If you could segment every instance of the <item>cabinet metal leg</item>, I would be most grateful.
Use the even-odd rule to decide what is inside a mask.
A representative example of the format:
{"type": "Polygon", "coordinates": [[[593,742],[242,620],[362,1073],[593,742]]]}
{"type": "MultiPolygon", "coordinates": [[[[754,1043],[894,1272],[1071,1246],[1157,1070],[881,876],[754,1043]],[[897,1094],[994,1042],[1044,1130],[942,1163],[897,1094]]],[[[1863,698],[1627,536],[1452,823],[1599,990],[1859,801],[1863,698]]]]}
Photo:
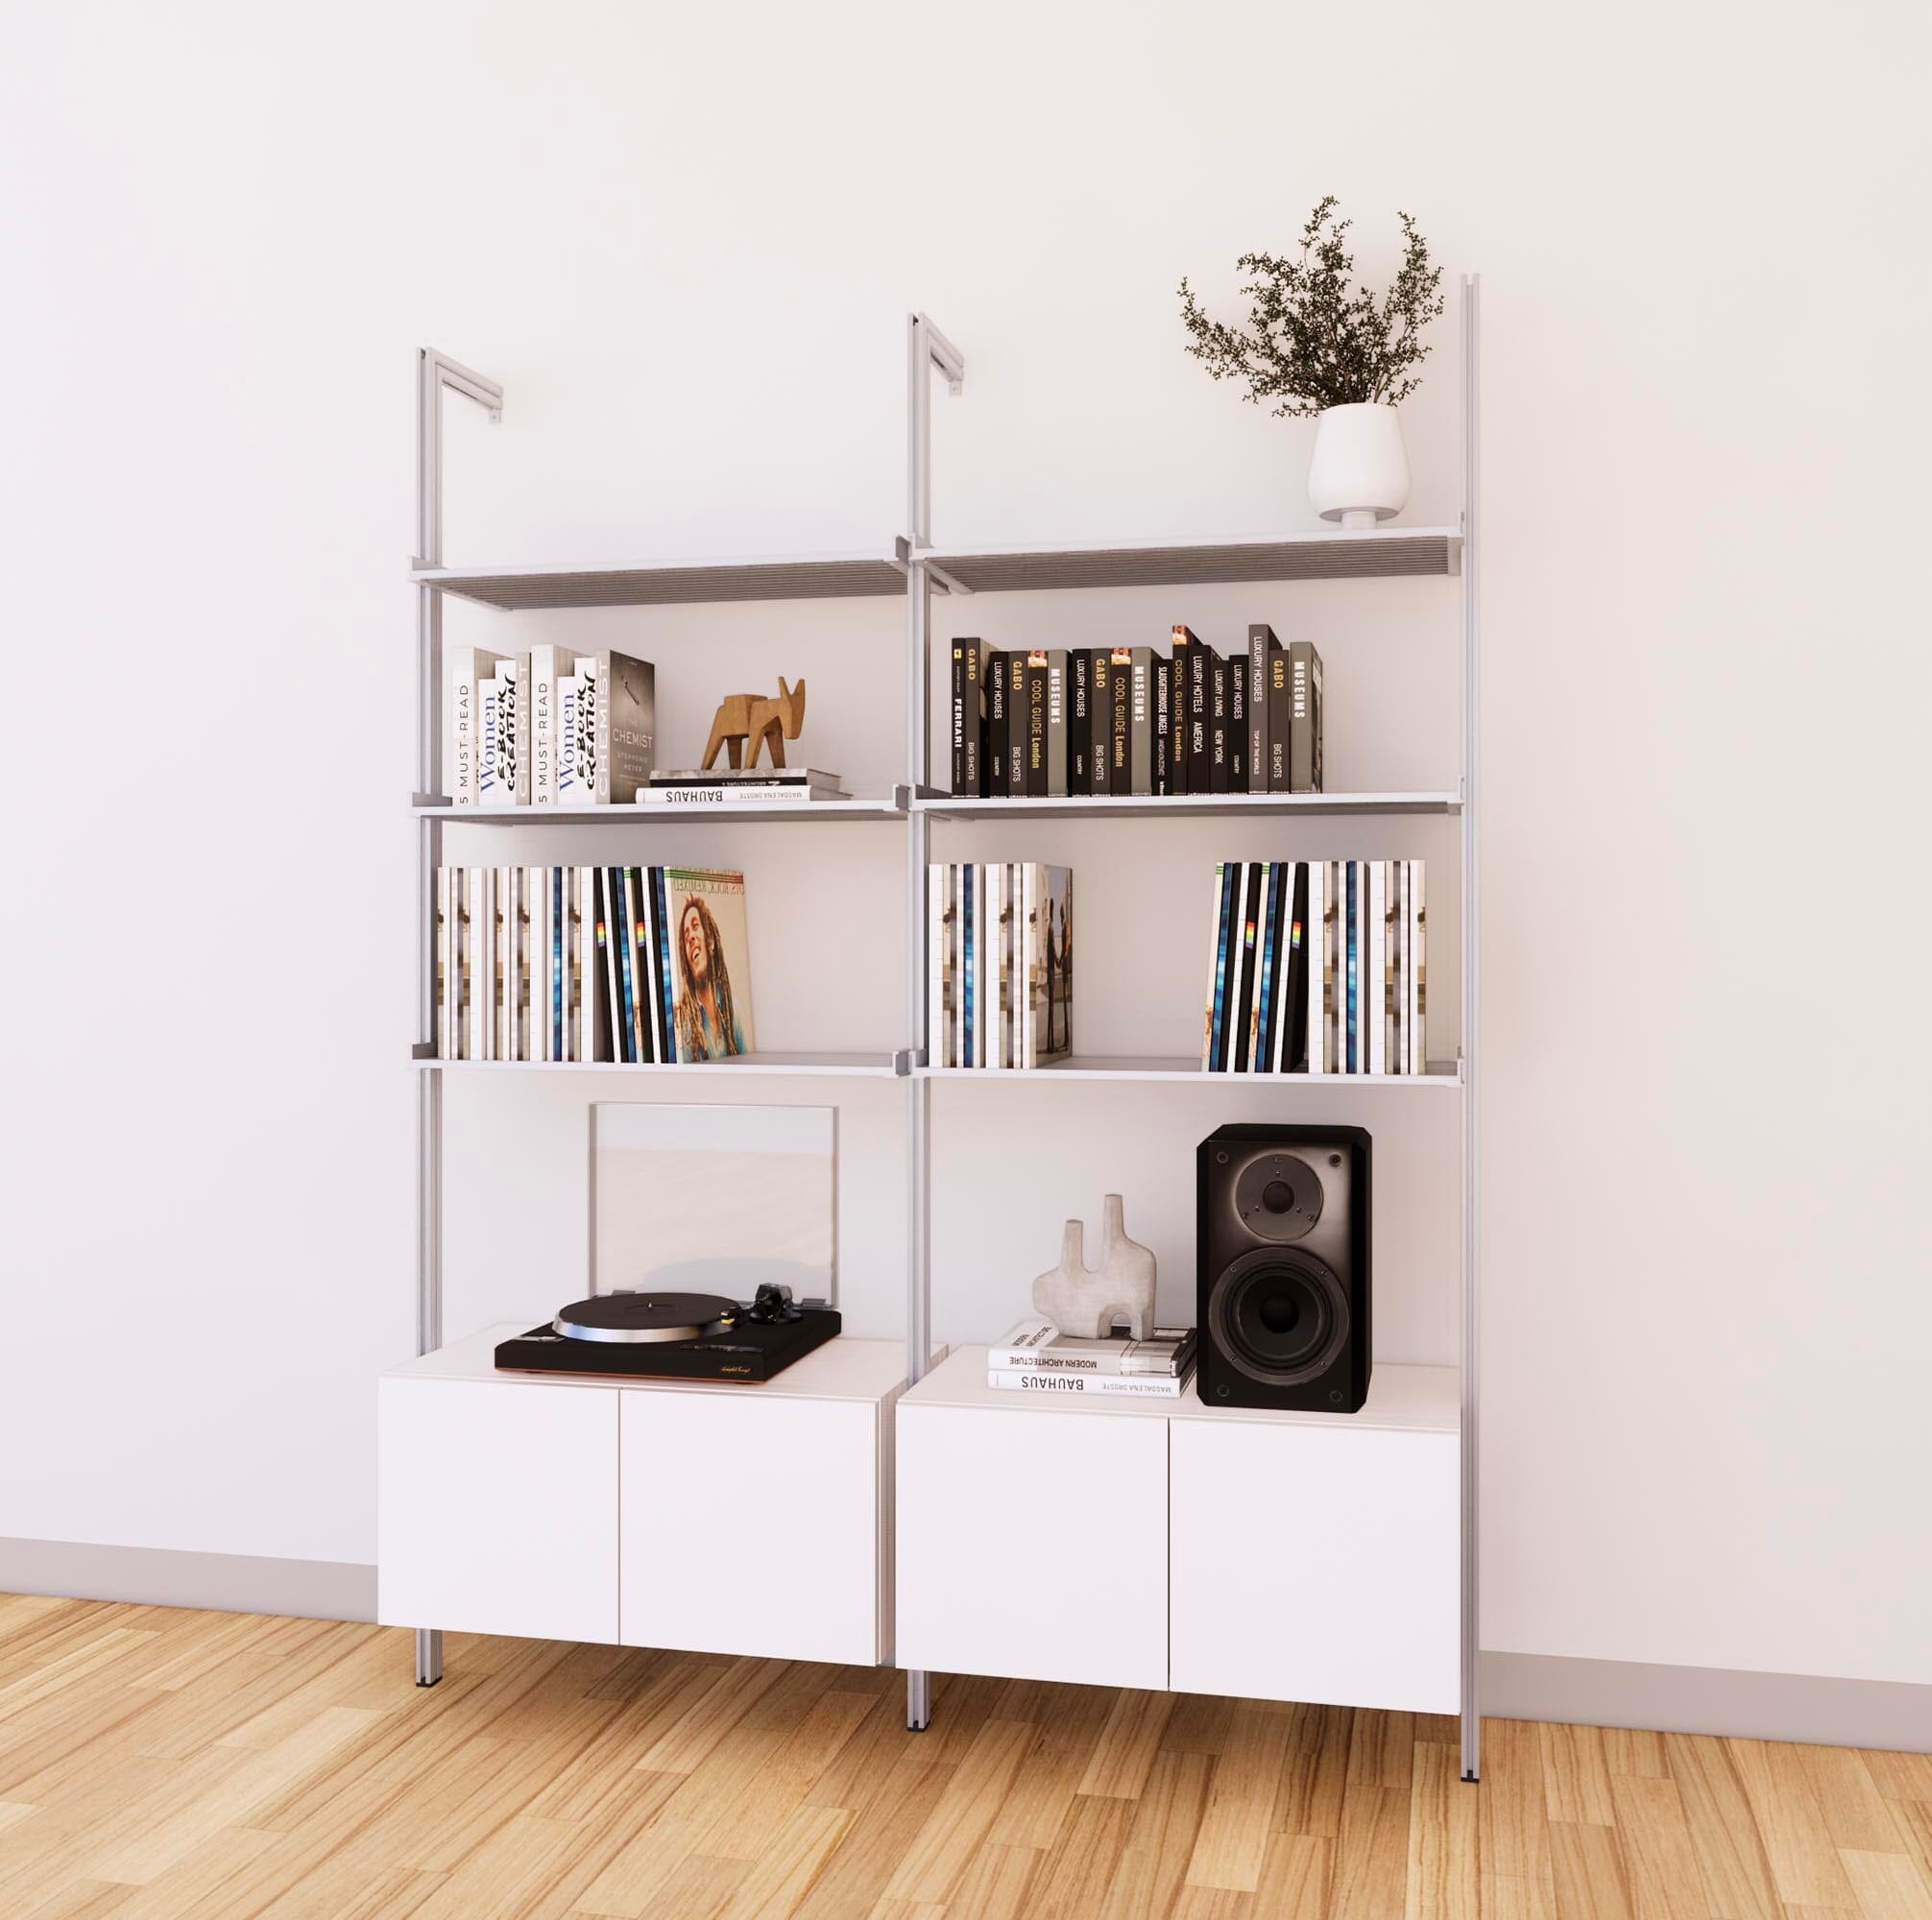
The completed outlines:
{"type": "Polygon", "coordinates": [[[906,1724],[909,1730],[922,1731],[929,1726],[930,1715],[930,1675],[927,1671],[908,1669],[906,1673],[907,1691],[906,1724]]]}
{"type": "Polygon", "coordinates": [[[415,1635],[416,1684],[421,1687],[434,1686],[443,1678],[443,1633],[436,1629],[417,1629],[415,1635]]]}

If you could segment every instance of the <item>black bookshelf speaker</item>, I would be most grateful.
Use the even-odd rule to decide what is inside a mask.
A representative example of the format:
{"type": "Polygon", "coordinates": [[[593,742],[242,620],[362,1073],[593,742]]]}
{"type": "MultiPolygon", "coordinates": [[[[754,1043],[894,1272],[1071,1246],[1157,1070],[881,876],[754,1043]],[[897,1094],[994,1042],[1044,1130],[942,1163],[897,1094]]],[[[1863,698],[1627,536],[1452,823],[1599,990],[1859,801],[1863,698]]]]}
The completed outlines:
{"type": "Polygon", "coordinates": [[[1230,1124],[1219,1129],[1197,1148],[1197,1395],[1207,1404],[1354,1413],[1366,1400],[1371,1373],[1370,1209],[1370,1135],[1362,1128],[1230,1124]]]}

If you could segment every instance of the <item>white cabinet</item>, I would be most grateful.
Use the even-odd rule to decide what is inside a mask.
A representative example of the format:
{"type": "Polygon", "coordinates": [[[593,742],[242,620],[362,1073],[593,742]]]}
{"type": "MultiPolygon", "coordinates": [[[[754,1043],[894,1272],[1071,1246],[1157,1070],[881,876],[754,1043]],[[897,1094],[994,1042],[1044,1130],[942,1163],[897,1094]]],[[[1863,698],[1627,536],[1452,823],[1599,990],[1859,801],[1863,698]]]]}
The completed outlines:
{"type": "Polygon", "coordinates": [[[765,1388],[736,1388],[716,1393],[621,1393],[621,1638],[626,1644],[873,1666],[881,1659],[881,1412],[875,1400],[765,1399],[765,1388]]]}
{"type": "Polygon", "coordinates": [[[1460,1702],[1459,1459],[1456,1433],[1295,1422],[1203,1409],[1171,1422],[1171,1557],[1170,1685],[1176,1691],[1454,1714],[1460,1702]]]}
{"type": "Polygon", "coordinates": [[[1167,1421],[1135,1402],[1114,1412],[1026,1403],[985,1387],[984,1350],[974,1349],[951,1361],[901,1398],[898,1414],[896,1659],[909,1668],[1153,1689],[1168,1685],[1167,1421]]]}
{"type": "Polygon", "coordinates": [[[378,1387],[378,1620],[385,1624],[607,1643],[617,1640],[617,1402],[614,1394],[564,1384],[390,1376],[378,1387]]]}
{"type": "Polygon", "coordinates": [[[1454,1369],[1380,1365],[1365,1407],[1355,1416],[1282,1414],[1205,1407],[1191,1393],[1173,1401],[1038,1400],[987,1387],[983,1349],[963,1349],[900,1399],[898,1416],[897,1662],[932,1670],[1452,1713],[1460,1700],[1459,1388],[1454,1369]]]}
{"type": "Polygon", "coordinates": [[[837,1338],[761,1385],[545,1378],[495,1372],[494,1346],[521,1326],[495,1327],[393,1370],[379,1381],[378,1620],[390,1624],[872,1666],[890,1656],[891,1412],[905,1375],[901,1342],[837,1338]]]}

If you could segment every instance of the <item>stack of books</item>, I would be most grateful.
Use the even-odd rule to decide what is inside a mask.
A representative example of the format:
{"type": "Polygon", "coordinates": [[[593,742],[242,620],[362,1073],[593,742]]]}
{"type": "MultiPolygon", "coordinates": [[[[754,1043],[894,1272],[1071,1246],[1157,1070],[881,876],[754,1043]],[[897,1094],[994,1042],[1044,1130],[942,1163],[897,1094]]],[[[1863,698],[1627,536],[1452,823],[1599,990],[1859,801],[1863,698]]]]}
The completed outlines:
{"type": "Polygon", "coordinates": [[[1148,646],[998,652],[977,637],[954,641],[952,684],[952,792],[983,798],[1157,797],[1251,793],[1315,793],[1322,791],[1322,662],[1312,642],[1279,642],[1269,625],[1249,625],[1245,643],[1222,655],[1182,624],[1174,624],[1167,656],[1148,646]]]}
{"type": "Polygon", "coordinates": [[[1192,1380],[1197,1352],[1195,1329],[1154,1329],[1151,1337],[1136,1341],[1122,1332],[1103,1339],[1077,1338],[1062,1333],[1046,1318],[1024,1318],[988,1350],[988,1382],[995,1389],[1072,1396],[1179,1399],[1192,1380]]]}
{"type": "Polygon", "coordinates": [[[1405,1074],[1426,1072],[1426,869],[1421,860],[1223,863],[1215,869],[1201,1063],[1206,1071],[1405,1074]]]}
{"type": "Polygon", "coordinates": [[[583,805],[629,803],[648,778],[654,747],[655,687],[653,663],[613,650],[579,656],[573,649],[545,645],[507,657],[472,645],[451,648],[446,700],[446,782],[455,806],[583,805]]]}
{"type": "Polygon", "coordinates": [[[840,776],[814,769],[773,768],[747,770],[652,770],[647,785],[635,796],[639,804],[688,807],[721,806],[743,801],[779,804],[850,799],[850,795],[840,786],[840,776]]]}
{"type": "Polygon", "coordinates": [[[928,1066],[945,1068],[1032,1068],[1072,1054],[1073,939],[1071,869],[1036,863],[934,864],[929,868],[928,1066]]]}

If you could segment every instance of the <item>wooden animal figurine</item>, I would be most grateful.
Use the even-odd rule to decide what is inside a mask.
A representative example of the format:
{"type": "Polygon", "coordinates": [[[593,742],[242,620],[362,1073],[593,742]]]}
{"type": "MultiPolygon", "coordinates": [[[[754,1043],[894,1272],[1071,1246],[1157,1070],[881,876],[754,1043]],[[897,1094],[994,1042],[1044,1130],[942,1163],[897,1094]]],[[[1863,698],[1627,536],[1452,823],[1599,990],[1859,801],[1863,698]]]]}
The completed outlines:
{"type": "Polygon", "coordinates": [[[785,767],[784,740],[798,738],[805,709],[806,686],[802,679],[789,689],[781,675],[777,698],[737,693],[726,697],[716,711],[702,766],[708,771],[714,763],[721,746],[728,750],[730,768],[756,767],[760,746],[769,744],[772,767],[785,767]],[[740,758],[748,742],[750,747],[749,761],[740,758]]]}
{"type": "Polygon", "coordinates": [[[1129,1239],[1124,1233],[1123,1197],[1109,1193],[1104,1199],[1099,1269],[1088,1269],[1084,1262],[1084,1221],[1075,1218],[1065,1221],[1060,1263],[1033,1281],[1033,1308],[1063,1332],[1077,1338],[1107,1338],[1116,1318],[1126,1318],[1132,1339],[1147,1338],[1154,1325],[1156,1260],[1151,1250],[1129,1239]]]}

